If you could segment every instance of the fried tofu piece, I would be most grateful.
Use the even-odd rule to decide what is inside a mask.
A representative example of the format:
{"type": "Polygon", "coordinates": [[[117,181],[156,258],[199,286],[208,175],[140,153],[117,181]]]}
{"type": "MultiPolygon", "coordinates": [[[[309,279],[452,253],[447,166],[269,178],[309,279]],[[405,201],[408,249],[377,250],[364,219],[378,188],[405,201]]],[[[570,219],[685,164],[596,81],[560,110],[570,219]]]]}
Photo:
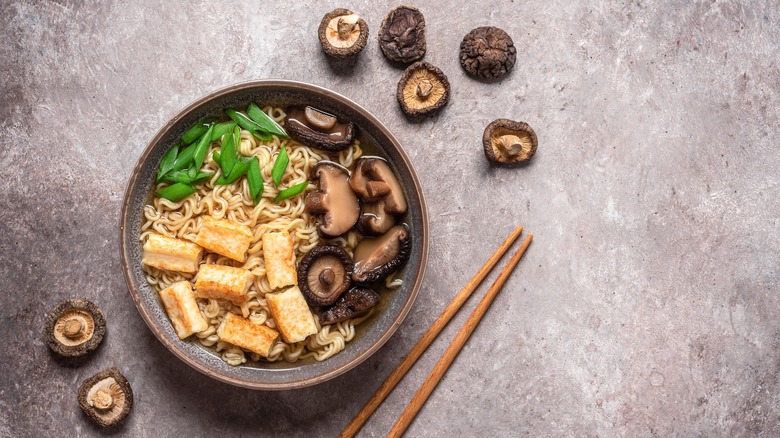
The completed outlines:
{"type": "Polygon", "coordinates": [[[214,264],[202,264],[195,279],[195,288],[197,297],[202,298],[227,299],[236,304],[240,304],[248,300],[247,292],[255,278],[255,277],[250,271],[246,269],[214,264]]]}
{"type": "Polygon", "coordinates": [[[198,271],[198,266],[204,250],[198,245],[188,241],[166,236],[157,233],[153,233],[148,236],[146,243],[143,246],[143,254],[142,263],[158,269],[188,273],[194,273],[198,271]]]}
{"type": "Polygon", "coordinates": [[[228,312],[217,330],[217,334],[221,340],[253,352],[263,357],[267,357],[279,336],[278,332],[264,325],[254,324],[250,321],[232,313],[228,312]]]}
{"type": "Polygon", "coordinates": [[[252,240],[253,236],[251,229],[247,226],[238,224],[226,219],[216,219],[210,216],[204,216],[200,230],[196,237],[195,241],[197,244],[210,251],[230,258],[243,263],[246,259],[246,253],[252,240]]]}
{"type": "Polygon", "coordinates": [[[180,281],[160,291],[159,294],[165,309],[171,321],[177,335],[180,339],[184,339],[193,334],[206,330],[209,326],[207,321],[202,315],[195,300],[194,294],[189,281],[180,281]]]}
{"type": "Polygon", "coordinates": [[[299,342],[304,340],[310,335],[317,333],[316,325],[312,314],[305,299],[297,286],[294,286],[281,293],[272,293],[265,296],[271,313],[284,340],[289,343],[299,342]]]}
{"type": "Polygon", "coordinates": [[[268,281],[271,288],[275,289],[287,286],[298,284],[295,263],[295,258],[293,241],[291,235],[285,231],[280,232],[268,232],[262,235],[263,249],[263,254],[268,281]]]}

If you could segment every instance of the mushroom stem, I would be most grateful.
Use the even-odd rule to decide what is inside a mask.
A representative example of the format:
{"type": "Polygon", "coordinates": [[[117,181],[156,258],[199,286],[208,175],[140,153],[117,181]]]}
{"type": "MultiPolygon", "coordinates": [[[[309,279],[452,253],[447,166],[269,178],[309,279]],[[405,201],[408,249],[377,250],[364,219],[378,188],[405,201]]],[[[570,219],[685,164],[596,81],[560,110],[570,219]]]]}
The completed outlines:
{"type": "Polygon", "coordinates": [[[338,19],[337,25],[337,29],[338,35],[340,39],[344,40],[348,39],[353,31],[357,25],[357,20],[353,20],[345,16],[338,19]]]}
{"type": "Polygon", "coordinates": [[[84,329],[84,322],[77,318],[73,318],[66,321],[64,327],[63,333],[66,337],[71,339],[78,338],[82,333],[84,329]]]}
{"type": "Polygon", "coordinates": [[[416,89],[416,93],[420,98],[425,99],[431,95],[433,88],[432,82],[428,79],[422,79],[417,85],[416,89]]]}
{"type": "Polygon", "coordinates": [[[513,156],[518,154],[523,149],[522,140],[518,136],[514,135],[504,135],[499,138],[499,143],[504,150],[507,154],[513,156]]]}
{"type": "Polygon", "coordinates": [[[97,390],[93,396],[92,395],[91,401],[94,407],[101,410],[106,410],[111,408],[114,404],[113,395],[112,397],[111,391],[108,387],[104,387],[97,390]]]}
{"type": "Polygon", "coordinates": [[[333,270],[329,268],[326,268],[320,273],[319,278],[320,282],[326,285],[330,286],[335,280],[335,274],[333,270]]]}

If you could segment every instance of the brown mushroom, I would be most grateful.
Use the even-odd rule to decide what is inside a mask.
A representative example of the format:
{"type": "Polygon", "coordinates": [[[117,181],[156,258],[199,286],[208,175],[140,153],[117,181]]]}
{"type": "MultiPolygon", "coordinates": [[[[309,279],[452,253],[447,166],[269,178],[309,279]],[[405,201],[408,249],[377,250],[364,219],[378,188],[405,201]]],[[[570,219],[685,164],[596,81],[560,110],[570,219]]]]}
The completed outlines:
{"type": "Polygon", "coordinates": [[[506,164],[511,164],[518,163],[530,160],[536,151],[538,143],[537,137],[533,129],[526,122],[518,122],[507,119],[497,119],[490,123],[485,129],[482,140],[485,156],[492,162],[506,164]]]}
{"type": "Polygon", "coordinates": [[[379,295],[371,289],[359,286],[355,286],[345,293],[331,306],[322,310],[319,314],[319,322],[324,325],[337,323],[361,315],[368,311],[379,303],[380,299],[379,295]]]}
{"type": "Polygon", "coordinates": [[[368,27],[365,21],[356,14],[346,9],[338,8],[324,16],[319,27],[318,36],[324,52],[330,56],[338,58],[346,58],[360,53],[367,43],[368,35],[368,27]]]}
{"type": "Polygon", "coordinates": [[[364,235],[382,235],[395,225],[395,219],[393,215],[386,211],[384,199],[379,201],[368,203],[363,203],[361,213],[357,223],[357,230],[364,235]]]}
{"type": "Polygon", "coordinates": [[[508,73],[513,67],[516,61],[516,49],[511,38],[506,32],[499,28],[490,26],[476,28],[469,32],[463,39],[461,43],[459,57],[462,66],[470,75],[487,80],[498,79],[508,73]]]}
{"type": "Polygon", "coordinates": [[[407,209],[407,203],[401,185],[385,159],[378,157],[369,156],[359,158],[355,165],[355,169],[350,179],[350,185],[353,191],[365,202],[384,201],[385,211],[392,214],[404,214],[407,209]]]}
{"type": "Polygon", "coordinates": [[[388,13],[382,22],[379,33],[379,44],[384,55],[390,60],[401,63],[410,63],[421,59],[426,52],[425,29],[425,21],[421,12],[416,8],[408,6],[399,6],[388,13]]]}
{"type": "Polygon", "coordinates": [[[450,95],[450,85],[448,79],[440,69],[426,62],[417,62],[408,67],[398,84],[396,97],[404,113],[414,117],[430,114],[442,109],[448,103],[450,95]]]}
{"type": "Polygon", "coordinates": [[[133,393],[129,383],[117,368],[109,368],[83,381],[78,390],[78,401],[81,408],[92,421],[103,427],[113,426],[121,422],[129,413],[133,404],[133,393]]]}
{"type": "Polygon", "coordinates": [[[373,283],[381,280],[391,273],[401,268],[409,259],[411,252],[411,240],[408,226],[403,223],[392,228],[386,233],[378,238],[364,239],[359,243],[354,252],[354,269],[351,278],[358,283],[373,283]]]}
{"type": "Polygon", "coordinates": [[[328,306],[334,303],[351,285],[351,277],[353,269],[352,259],[344,249],[337,245],[322,245],[314,248],[300,261],[298,268],[298,284],[308,304],[312,306],[328,306]]]}
{"type": "Polygon", "coordinates": [[[310,106],[304,108],[296,107],[290,108],[285,120],[285,127],[289,135],[296,140],[309,146],[331,152],[336,152],[349,147],[355,134],[355,127],[352,122],[340,123],[335,116],[310,106]]]}
{"type": "Polygon", "coordinates": [[[45,337],[50,348],[59,355],[67,357],[78,357],[83,356],[96,349],[102,341],[106,331],[106,325],[103,313],[95,304],[85,299],[74,299],[64,301],[54,308],[47,316],[44,327],[45,337]]]}
{"type": "Polygon", "coordinates": [[[328,161],[321,161],[311,169],[311,179],[318,181],[319,189],[308,193],[306,197],[305,205],[306,211],[313,215],[321,216],[318,226],[319,233],[326,237],[336,237],[345,233],[351,229],[357,221],[360,213],[360,206],[356,196],[350,187],[348,170],[336,163],[328,161]]]}

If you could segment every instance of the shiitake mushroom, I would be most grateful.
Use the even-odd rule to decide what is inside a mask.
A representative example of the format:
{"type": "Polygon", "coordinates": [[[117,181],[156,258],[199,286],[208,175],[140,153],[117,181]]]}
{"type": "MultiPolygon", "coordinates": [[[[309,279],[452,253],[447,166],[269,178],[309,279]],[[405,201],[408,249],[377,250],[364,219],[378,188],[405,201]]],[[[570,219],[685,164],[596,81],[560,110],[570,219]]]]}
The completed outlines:
{"type": "Polygon", "coordinates": [[[417,8],[402,5],[391,10],[385,17],[381,25],[379,33],[379,44],[384,56],[393,61],[406,64],[422,59],[426,51],[425,28],[425,20],[423,15],[417,8]]]}
{"type": "Polygon", "coordinates": [[[73,299],[60,302],[47,316],[44,326],[44,335],[51,350],[64,357],[81,357],[96,349],[102,341],[106,331],[106,323],[103,313],[97,305],[85,299],[73,299]]]}
{"type": "Polygon", "coordinates": [[[355,286],[345,293],[331,306],[322,310],[319,314],[319,322],[324,325],[337,323],[360,315],[368,311],[379,303],[380,297],[376,292],[369,288],[362,286],[355,286]]]}
{"type": "Polygon", "coordinates": [[[351,278],[357,283],[366,284],[374,283],[384,278],[403,267],[410,257],[411,251],[411,240],[408,226],[404,223],[395,226],[378,238],[363,239],[354,250],[354,267],[351,278]]]}
{"type": "Polygon", "coordinates": [[[527,161],[531,159],[535,153],[538,145],[537,135],[534,131],[527,123],[515,121],[507,119],[496,119],[487,126],[483,134],[483,148],[487,159],[492,162],[502,164],[513,164],[527,161]]]}
{"type": "Polygon", "coordinates": [[[356,128],[353,122],[339,122],[335,116],[319,109],[309,106],[304,107],[293,107],[289,109],[285,121],[285,127],[289,135],[294,139],[308,146],[330,152],[338,152],[349,147],[354,137],[356,128]]]}
{"type": "Polygon", "coordinates": [[[308,304],[315,307],[331,305],[352,285],[353,262],[349,254],[338,245],[329,244],[315,247],[302,259],[298,266],[298,284],[301,291],[308,304]]]}
{"type": "Polygon", "coordinates": [[[133,394],[130,384],[117,368],[109,368],[83,381],[78,390],[77,399],[82,410],[93,422],[102,427],[109,427],[117,425],[130,413],[133,403],[133,394]]]}
{"type": "Polygon", "coordinates": [[[490,25],[473,29],[462,39],[459,56],[461,64],[464,70],[471,75],[482,79],[489,80],[499,79],[511,71],[516,61],[516,50],[512,38],[502,29],[490,25]]]}
{"type": "Polygon", "coordinates": [[[364,20],[356,14],[346,9],[338,8],[324,16],[318,30],[318,35],[323,51],[328,55],[337,58],[346,58],[356,55],[361,52],[367,43],[369,30],[368,26],[364,20]]]}
{"type": "Polygon", "coordinates": [[[411,117],[418,117],[434,113],[442,109],[449,102],[450,92],[450,84],[445,74],[438,68],[426,62],[421,61],[413,64],[407,68],[397,86],[396,97],[404,113],[411,117]]]}

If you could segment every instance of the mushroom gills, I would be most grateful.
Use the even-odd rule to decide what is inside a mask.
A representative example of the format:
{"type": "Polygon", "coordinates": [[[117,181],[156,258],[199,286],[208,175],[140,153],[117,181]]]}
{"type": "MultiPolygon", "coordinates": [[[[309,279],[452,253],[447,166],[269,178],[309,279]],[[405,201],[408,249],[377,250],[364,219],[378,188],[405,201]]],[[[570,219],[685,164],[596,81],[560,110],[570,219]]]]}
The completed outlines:
{"type": "Polygon", "coordinates": [[[450,85],[446,75],[438,68],[426,62],[418,62],[408,67],[398,84],[396,96],[403,112],[409,116],[415,117],[430,114],[442,109],[449,102],[450,85]]]}
{"type": "Polygon", "coordinates": [[[56,322],[54,333],[55,338],[62,344],[66,346],[76,346],[86,342],[94,335],[94,321],[90,314],[82,310],[74,309],[70,309],[63,314],[56,322]]]}
{"type": "Polygon", "coordinates": [[[493,162],[507,164],[518,163],[529,160],[535,153],[538,144],[538,140],[534,131],[527,123],[514,121],[507,119],[496,119],[487,126],[483,135],[483,145],[486,158],[493,162]]]}
{"type": "Polygon", "coordinates": [[[78,390],[78,401],[81,408],[88,417],[97,424],[103,427],[114,426],[123,420],[130,412],[133,402],[133,393],[128,381],[116,368],[111,368],[95,375],[83,381],[78,390]]]}
{"type": "Polygon", "coordinates": [[[320,324],[332,324],[344,321],[368,312],[379,303],[380,299],[379,295],[371,289],[364,287],[357,286],[350,289],[331,306],[321,311],[319,315],[319,320],[320,324]]]}
{"type": "Polygon", "coordinates": [[[314,248],[300,262],[298,268],[298,284],[307,303],[312,306],[328,306],[334,303],[352,284],[351,278],[353,267],[352,259],[344,249],[336,245],[322,245],[314,248]]]}
{"type": "Polygon", "coordinates": [[[51,350],[64,357],[81,357],[96,349],[101,343],[106,331],[105,317],[99,307],[87,300],[81,299],[65,300],[59,304],[47,315],[44,326],[44,335],[51,350]]]}
{"type": "Polygon", "coordinates": [[[400,224],[392,228],[382,236],[372,239],[364,239],[359,243],[354,252],[355,261],[352,278],[356,283],[373,283],[381,280],[402,267],[408,261],[411,251],[411,240],[409,236],[409,227],[405,224],[400,224]]]}
{"type": "Polygon", "coordinates": [[[329,151],[339,151],[348,147],[354,136],[354,124],[350,122],[344,123],[339,122],[335,116],[310,106],[304,108],[294,107],[289,110],[286,119],[285,126],[290,134],[297,140],[309,146],[329,151]]]}
{"type": "Polygon", "coordinates": [[[311,171],[311,178],[318,181],[319,190],[307,193],[305,204],[306,211],[313,215],[322,215],[318,228],[319,233],[326,237],[337,237],[349,231],[357,222],[360,212],[360,207],[357,197],[350,188],[348,171],[337,163],[326,161],[320,161],[311,171]]]}

